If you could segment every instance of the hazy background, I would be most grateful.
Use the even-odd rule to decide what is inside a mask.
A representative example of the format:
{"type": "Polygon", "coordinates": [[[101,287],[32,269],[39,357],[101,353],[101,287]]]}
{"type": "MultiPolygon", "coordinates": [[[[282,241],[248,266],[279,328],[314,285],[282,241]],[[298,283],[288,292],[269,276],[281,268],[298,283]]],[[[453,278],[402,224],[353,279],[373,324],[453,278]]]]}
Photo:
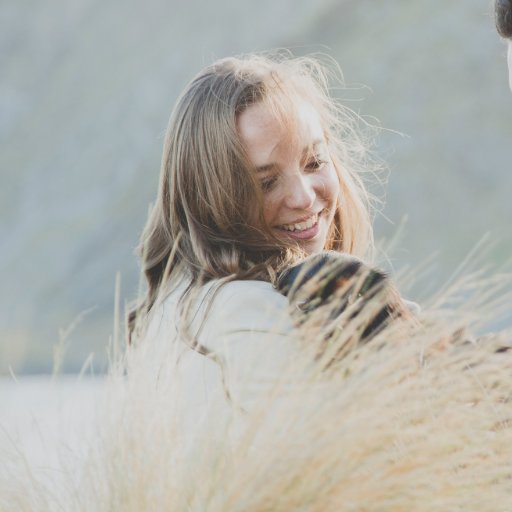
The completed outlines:
{"type": "Polygon", "coordinates": [[[408,219],[389,264],[396,270],[417,265],[436,253],[427,276],[409,291],[413,298],[420,299],[444,281],[486,232],[496,244],[487,256],[489,264],[501,264],[512,255],[512,164],[512,94],[507,89],[505,46],[494,32],[491,0],[276,0],[211,2],[147,0],[71,0],[0,0],[0,274],[0,373],[49,371],[60,331],[82,318],[68,335],[64,371],[77,371],[92,351],[97,371],[104,367],[105,349],[112,330],[115,274],[121,272],[121,303],[137,294],[139,278],[138,263],[133,253],[157,185],[163,135],[174,99],[194,74],[217,57],[284,46],[297,54],[324,52],[338,60],[350,90],[340,93],[349,106],[366,116],[374,116],[382,126],[405,135],[384,131],[378,145],[391,170],[383,215],[376,222],[377,239],[393,237],[404,217],[408,219]]]}

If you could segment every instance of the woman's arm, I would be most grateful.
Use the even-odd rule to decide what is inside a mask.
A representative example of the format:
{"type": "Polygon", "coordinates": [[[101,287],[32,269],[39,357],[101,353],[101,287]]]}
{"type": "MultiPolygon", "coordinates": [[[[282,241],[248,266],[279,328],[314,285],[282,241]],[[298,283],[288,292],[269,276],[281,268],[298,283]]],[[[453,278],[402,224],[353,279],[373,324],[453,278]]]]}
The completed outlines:
{"type": "Polygon", "coordinates": [[[258,399],[271,392],[284,375],[292,371],[294,363],[300,356],[300,349],[298,339],[294,334],[295,329],[289,310],[289,304],[287,298],[275,290],[270,283],[258,281],[235,281],[221,286],[212,300],[209,308],[205,305],[203,322],[197,326],[196,339],[208,352],[205,356],[218,365],[223,385],[230,401],[244,410],[249,410],[258,399]]]}

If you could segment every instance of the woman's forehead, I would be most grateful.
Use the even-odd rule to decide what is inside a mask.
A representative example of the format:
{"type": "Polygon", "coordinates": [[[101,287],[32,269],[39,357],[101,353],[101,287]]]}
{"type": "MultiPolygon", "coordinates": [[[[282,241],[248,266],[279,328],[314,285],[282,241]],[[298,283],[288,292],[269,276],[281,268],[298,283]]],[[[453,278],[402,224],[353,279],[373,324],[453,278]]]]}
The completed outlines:
{"type": "MultiPolygon", "coordinates": [[[[324,142],[324,133],[319,112],[306,100],[301,99],[288,105],[289,108],[275,108],[274,104],[263,101],[248,107],[239,117],[237,125],[240,136],[253,162],[256,153],[263,159],[269,158],[276,148],[286,144],[290,149],[303,151],[324,142]]],[[[278,107],[286,106],[281,103],[278,107]]]]}
{"type": "Polygon", "coordinates": [[[307,138],[317,138],[323,134],[323,129],[319,113],[313,106],[312,104],[304,100],[303,100],[297,104],[295,109],[296,115],[290,121],[289,130],[292,132],[296,132],[298,136],[303,136],[307,138]]]}

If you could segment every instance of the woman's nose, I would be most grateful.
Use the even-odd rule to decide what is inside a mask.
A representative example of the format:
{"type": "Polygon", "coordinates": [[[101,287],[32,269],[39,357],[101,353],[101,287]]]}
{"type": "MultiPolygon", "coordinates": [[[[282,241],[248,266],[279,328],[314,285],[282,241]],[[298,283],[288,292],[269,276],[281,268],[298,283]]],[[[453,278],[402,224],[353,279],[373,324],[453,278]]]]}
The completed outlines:
{"type": "Polygon", "coordinates": [[[315,200],[316,194],[312,183],[309,176],[301,175],[295,175],[288,180],[285,200],[286,206],[292,209],[297,209],[306,210],[312,207],[315,200]]]}

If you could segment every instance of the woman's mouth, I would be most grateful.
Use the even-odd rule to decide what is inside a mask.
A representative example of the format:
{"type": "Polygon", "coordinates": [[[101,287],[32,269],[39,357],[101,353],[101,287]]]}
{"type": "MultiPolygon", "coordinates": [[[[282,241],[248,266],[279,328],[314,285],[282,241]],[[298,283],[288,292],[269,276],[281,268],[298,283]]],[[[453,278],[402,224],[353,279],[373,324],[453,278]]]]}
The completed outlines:
{"type": "Polygon", "coordinates": [[[279,225],[276,228],[286,233],[286,235],[292,238],[299,239],[309,239],[315,237],[318,232],[319,228],[319,218],[323,212],[323,209],[321,212],[313,215],[299,222],[292,223],[279,225]]]}

